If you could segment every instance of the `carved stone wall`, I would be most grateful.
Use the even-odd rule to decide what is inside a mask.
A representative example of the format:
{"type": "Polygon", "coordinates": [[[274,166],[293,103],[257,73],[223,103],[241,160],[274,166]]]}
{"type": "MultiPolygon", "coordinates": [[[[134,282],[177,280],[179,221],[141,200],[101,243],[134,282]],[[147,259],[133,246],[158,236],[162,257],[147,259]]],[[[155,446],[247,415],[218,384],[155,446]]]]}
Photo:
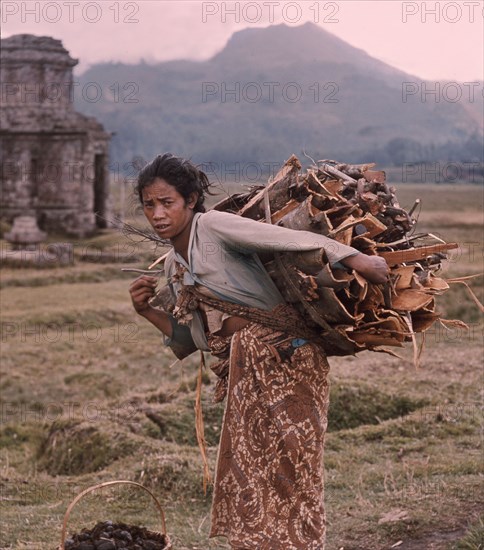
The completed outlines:
{"type": "Polygon", "coordinates": [[[94,118],[87,117],[75,111],[73,101],[73,67],[79,62],[72,58],[59,40],[31,35],[16,35],[1,40],[0,159],[3,167],[0,176],[1,207],[0,217],[10,222],[18,215],[35,215],[39,226],[43,231],[85,236],[106,225],[109,193],[109,144],[111,136],[94,118]]]}

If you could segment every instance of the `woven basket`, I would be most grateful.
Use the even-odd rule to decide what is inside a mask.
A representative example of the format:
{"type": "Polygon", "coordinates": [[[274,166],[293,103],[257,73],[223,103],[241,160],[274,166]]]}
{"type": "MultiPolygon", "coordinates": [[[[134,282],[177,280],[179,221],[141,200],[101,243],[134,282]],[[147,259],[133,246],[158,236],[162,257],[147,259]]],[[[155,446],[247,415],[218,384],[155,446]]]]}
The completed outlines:
{"type": "Polygon", "coordinates": [[[63,520],[61,540],[58,550],[65,550],[65,544],[67,532],[67,525],[71,513],[76,504],[86,495],[99,489],[110,486],[122,484],[133,485],[146,491],[152,498],[160,514],[161,528],[161,532],[155,533],[163,536],[165,541],[165,550],[172,550],[172,546],[166,531],[165,515],[160,503],[154,494],[148,489],[139,483],[127,480],[114,480],[112,481],[104,482],[90,487],[81,492],[72,500],[67,509],[63,520]]]}

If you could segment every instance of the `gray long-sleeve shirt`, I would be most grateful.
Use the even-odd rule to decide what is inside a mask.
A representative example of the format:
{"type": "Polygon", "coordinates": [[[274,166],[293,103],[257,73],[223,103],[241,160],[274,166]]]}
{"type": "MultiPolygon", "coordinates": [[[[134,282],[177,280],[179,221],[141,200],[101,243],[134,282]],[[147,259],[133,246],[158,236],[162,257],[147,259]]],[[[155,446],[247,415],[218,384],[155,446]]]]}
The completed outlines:
{"type": "MultiPolygon", "coordinates": [[[[186,267],[183,284],[190,285],[197,283],[206,287],[222,300],[266,310],[271,310],[284,300],[259,258],[258,253],[317,250],[323,248],[330,263],[334,264],[345,258],[359,253],[356,249],[319,234],[305,231],[293,230],[260,222],[229,213],[212,210],[206,213],[196,213],[192,222],[188,248],[188,263],[172,249],[165,260],[165,274],[175,296],[180,289],[181,284],[171,280],[176,270],[175,261],[186,267]]],[[[189,327],[179,325],[172,316],[171,320],[173,333],[171,338],[164,337],[164,343],[170,347],[179,359],[185,357],[197,349],[208,350],[202,319],[198,312],[194,312],[193,320],[189,327]]]]}

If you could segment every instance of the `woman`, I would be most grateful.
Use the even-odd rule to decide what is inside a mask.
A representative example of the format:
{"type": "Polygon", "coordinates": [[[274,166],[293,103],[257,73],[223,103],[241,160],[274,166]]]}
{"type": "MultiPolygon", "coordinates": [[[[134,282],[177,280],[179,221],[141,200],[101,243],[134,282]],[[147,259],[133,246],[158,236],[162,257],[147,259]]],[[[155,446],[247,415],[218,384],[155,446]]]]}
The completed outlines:
{"type": "Polygon", "coordinates": [[[324,249],[331,264],[340,263],[359,272],[373,283],[385,282],[389,270],[383,258],[361,254],[356,250],[321,235],[288,229],[217,211],[204,212],[204,198],[210,187],[206,176],[188,161],[167,154],[157,157],[139,172],[137,191],[146,217],[158,236],[169,241],[173,247],[165,261],[165,274],[178,304],[173,315],[149,306],[157,281],[156,277],[141,276],[130,285],[130,293],[135,310],[163,333],[165,342],[180,359],[198,349],[209,350],[221,360],[212,368],[219,377],[215,399],[227,399],[217,461],[212,510],[211,536],[226,536],[234,549],[274,550],[289,549],[320,550],[324,548],[325,524],[323,501],[323,444],[327,423],[329,367],[322,346],[310,338],[310,332],[296,311],[287,305],[261,263],[257,253],[288,250],[288,244],[299,250],[324,249]]]}

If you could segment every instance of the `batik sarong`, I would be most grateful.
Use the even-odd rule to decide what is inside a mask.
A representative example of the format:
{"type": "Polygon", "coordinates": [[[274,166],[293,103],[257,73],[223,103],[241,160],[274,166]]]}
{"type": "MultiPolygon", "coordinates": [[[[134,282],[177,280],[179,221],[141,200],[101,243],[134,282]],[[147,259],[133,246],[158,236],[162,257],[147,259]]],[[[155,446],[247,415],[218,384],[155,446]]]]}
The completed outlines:
{"type": "Polygon", "coordinates": [[[233,548],[256,550],[324,550],[325,518],[323,499],[323,446],[327,423],[328,401],[328,364],[322,347],[315,343],[305,343],[286,334],[256,323],[251,323],[228,338],[212,336],[208,340],[213,353],[221,357],[230,352],[225,364],[222,360],[214,370],[222,377],[217,390],[218,394],[228,393],[217,460],[212,511],[212,524],[210,536],[226,536],[233,548]],[[228,380],[225,385],[223,379],[228,370],[228,380]]]}

